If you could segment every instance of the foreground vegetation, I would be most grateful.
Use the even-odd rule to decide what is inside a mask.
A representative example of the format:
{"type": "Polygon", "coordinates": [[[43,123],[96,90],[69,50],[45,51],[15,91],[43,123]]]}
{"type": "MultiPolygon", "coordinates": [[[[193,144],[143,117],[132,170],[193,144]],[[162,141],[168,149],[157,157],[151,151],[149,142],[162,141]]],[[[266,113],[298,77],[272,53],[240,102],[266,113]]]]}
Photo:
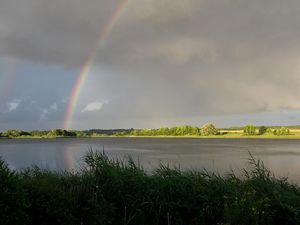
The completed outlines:
{"type": "Polygon", "coordinates": [[[0,138],[58,138],[69,137],[74,138],[97,137],[190,137],[233,138],[295,138],[300,139],[300,129],[295,126],[290,128],[288,127],[274,127],[258,126],[248,125],[238,128],[229,128],[217,129],[212,123],[207,123],[201,127],[191,126],[188,125],[172,127],[171,128],[165,127],[157,129],[112,129],[106,130],[96,129],[80,131],[76,130],[72,130],[54,129],[46,131],[42,131],[36,130],[32,131],[10,130],[0,133],[0,138]]]}
{"type": "Polygon", "coordinates": [[[286,179],[277,179],[265,168],[263,163],[255,160],[251,157],[249,161],[251,168],[243,171],[243,177],[238,177],[233,173],[223,176],[204,172],[175,170],[162,165],[150,174],[146,172],[129,158],[126,163],[112,160],[103,153],[95,152],[89,152],[85,158],[86,165],[79,173],[55,172],[33,168],[20,172],[11,171],[4,162],[0,160],[0,224],[114,224],[118,225],[131,224],[144,225],[175,224],[181,225],[188,224],[218,224],[237,225],[300,224],[300,190],[298,186],[288,183],[286,179]]]}

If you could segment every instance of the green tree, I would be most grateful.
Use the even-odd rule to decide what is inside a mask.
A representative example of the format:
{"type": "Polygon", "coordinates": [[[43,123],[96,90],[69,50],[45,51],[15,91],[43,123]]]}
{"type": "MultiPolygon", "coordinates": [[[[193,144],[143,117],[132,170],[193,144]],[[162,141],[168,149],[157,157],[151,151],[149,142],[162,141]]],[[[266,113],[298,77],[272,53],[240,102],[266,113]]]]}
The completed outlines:
{"type": "Polygon", "coordinates": [[[281,128],[274,129],[273,134],[276,135],[280,136],[283,135],[289,135],[290,134],[290,130],[288,128],[284,127],[279,127],[281,128]]]}
{"type": "Polygon", "coordinates": [[[205,136],[216,135],[218,134],[218,131],[212,123],[208,123],[204,125],[203,125],[201,129],[201,135],[205,136]]]}
{"type": "Polygon", "coordinates": [[[251,125],[247,125],[245,126],[243,131],[245,135],[255,135],[256,128],[254,127],[256,126],[251,125]]]}
{"type": "Polygon", "coordinates": [[[48,131],[44,131],[34,130],[29,133],[33,136],[39,136],[37,137],[46,136],[48,133],[48,131]]]}
{"type": "Polygon", "coordinates": [[[169,128],[161,128],[157,130],[157,135],[166,135],[166,136],[170,135],[170,131],[169,128]]]}
{"type": "Polygon", "coordinates": [[[139,136],[139,131],[135,129],[133,129],[130,133],[131,136],[139,136]]]}
{"type": "Polygon", "coordinates": [[[82,131],[72,131],[75,133],[76,137],[87,137],[86,133],[85,133],[82,131]]]}
{"type": "Polygon", "coordinates": [[[271,128],[267,128],[266,134],[267,133],[273,133],[272,129],[271,128]]]}
{"type": "Polygon", "coordinates": [[[261,135],[265,133],[266,133],[268,128],[264,126],[260,126],[258,130],[258,134],[261,135]]]}
{"type": "Polygon", "coordinates": [[[48,134],[47,135],[47,136],[54,137],[63,136],[63,130],[59,129],[53,129],[51,130],[50,130],[48,134]]]}
{"type": "Polygon", "coordinates": [[[25,136],[30,136],[31,134],[25,131],[17,130],[8,130],[2,134],[4,135],[2,136],[9,137],[14,137],[12,138],[16,137],[25,136]]]}

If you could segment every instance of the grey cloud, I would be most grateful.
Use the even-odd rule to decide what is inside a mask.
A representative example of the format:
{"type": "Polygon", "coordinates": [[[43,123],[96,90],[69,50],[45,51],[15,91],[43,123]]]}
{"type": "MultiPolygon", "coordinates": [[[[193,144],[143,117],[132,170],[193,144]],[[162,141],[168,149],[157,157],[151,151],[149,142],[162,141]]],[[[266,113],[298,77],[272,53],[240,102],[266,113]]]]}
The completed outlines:
{"type": "Polygon", "coordinates": [[[103,1],[89,0],[89,3],[77,0],[58,1],[60,0],[49,1],[45,0],[27,0],[23,1],[13,0],[9,1],[3,0],[0,3],[0,32],[0,52],[8,56],[45,63],[61,63],[68,66],[78,66],[84,61],[88,54],[94,46],[98,37],[99,30],[101,29],[120,1],[103,1]]]}
{"type": "Polygon", "coordinates": [[[142,1],[136,1],[132,7],[134,19],[138,18],[139,19],[144,20],[150,23],[155,23],[163,25],[168,24],[168,25],[173,24],[180,23],[184,21],[192,18],[194,14],[199,12],[204,4],[204,0],[159,0],[161,1],[155,0],[144,0],[142,1]]]}
{"type": "Polygon", "coordinates": [[[201,40],[200,38],[196,39],[192,39],[187,37],[176,37],[165,41],[161,41],[161,42],[154,45],[146,46],[139,46],[135,47],[135,51],[139,53],[135,55],[137,61],[141,58],[146,51],[145,57],[149,59],[161,61],[172,66],[177,66],[175,65],[181,66],[186,64],[202,62],[208,64],[213,63],[217,60],[218,54],[216,49],[214,45],[212,45],[209,41],[201,40]]]}
{"type": "MultiPolygon", "coordinates": [[[[300,47],[299,42],[300,2],[295,0],[282,1],[278,0],[200,0],[132,0],[107,40],[105,45],[99,50],[92,70],[82,94],[75,117],[80,121],[99,118],[109,120],[115,124],[136,119],[135,123],[140,124],[144,121],[160,120],[165,118],[175,122],[175,118],[193,118],[211,115],[226,115],[299,109],[300,86],[300,47]],[[96,99],[113,99],[99,111],[82,115],[81,111],[88,104],[96,99]]],[[[40,0],[1,0],[0,5],[0,55],[48,65],[56,65],[66,68],[80,68],[95,45],[101,29],[108,21],[121,0],[84,1],[76,0],[54,1],[40,0]]],[[[63,118],[63,107],[58,107],[57,118],[63,118]]]]}
{"type": "Polygon", "coordinates": [[[56,102],[54,102],[50,107],[51,110],[55,110],[55,112],[58,108],[58,106],[56,102]]]}

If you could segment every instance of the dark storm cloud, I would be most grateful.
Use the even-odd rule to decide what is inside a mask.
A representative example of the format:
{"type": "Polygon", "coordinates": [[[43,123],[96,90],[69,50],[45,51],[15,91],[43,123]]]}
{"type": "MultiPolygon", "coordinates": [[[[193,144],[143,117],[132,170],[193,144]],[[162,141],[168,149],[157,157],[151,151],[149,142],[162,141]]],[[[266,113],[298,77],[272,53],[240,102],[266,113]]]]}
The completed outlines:
{"type": "MultiPolygon", "coordinates": [[[[99,51],[87,83],[90,88],[84,88],[75,117],[83,121],[99,118],[113,121],[112,126],[128,121],[139,120],[136,124],[141,124],[148,119],[165,118],[171,121],[175,118],[194,118],[198,116],[242,113],[251,113],[299,109],[300,85],[299,67],[300,57],[299,30],[300,14],[300,2],[295,0],[282,1],[278,0],[162,0],[132,0],[107,40],[105,45],[99,51]],[[85,107],[92,104],[97,110],[83,113],[85,107]],[[101,105],[103,101],[109,101],[109,104],[101,105]],[[109,71],[103,73],[103,67],[109,71]]],[[[95,46],[101,28],[106,24],[116,8],[123,1],[117,0],[90,0],[86,1],[76,0],[26,0],[22,1],[12,0],[0,0],[0,55],[26,61],[70,68],[79,68],[83,64],[90,52],[95,46]]]]}

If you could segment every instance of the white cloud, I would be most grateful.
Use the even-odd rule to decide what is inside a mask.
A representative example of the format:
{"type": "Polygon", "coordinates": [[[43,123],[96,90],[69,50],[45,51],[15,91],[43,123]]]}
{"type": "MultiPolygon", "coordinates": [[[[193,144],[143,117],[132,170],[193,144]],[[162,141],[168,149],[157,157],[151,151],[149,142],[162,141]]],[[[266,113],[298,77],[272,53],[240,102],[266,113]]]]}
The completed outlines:
{"type": "Polygon", "coordinates": [[[47,114],[50,112],[46,109],[42,109],[42,112],[40,116],[40,120],[45,120],[47,118],[47,114]]]}
{"type": "Polygon", "coordinates": [[[56,102],[52,103],[49,107],[45,108],[41,108],[40,120],[43,120],[47,119],[48,115],[50,115],[50,114],[55,112],[53,111],[58,111],[58,109],[60,102],[56,102]]]}
{"type": "Polygon", "coordinates": [[[19,106],[21,102],[21,100],[19,99],[16,99],[12,100],[13,101],[7,103],[8,107],[8,112],[11,112],[17,109],[19,106]]]}
{"type": "Polygon", "coordinates": [[[101,110],[104,105],[110,103],[108,102],[110,101],[106,100],[103,102],[95,101],[88,104],[87,104],[81,112],[86,112],[97,111],[101,110]]]}
{"type": "Polygon", "coordinates": [[[58,107],[57,103],[55,101],[50,107],[51,110],[53,110],[57,111],[58,107]]]}

